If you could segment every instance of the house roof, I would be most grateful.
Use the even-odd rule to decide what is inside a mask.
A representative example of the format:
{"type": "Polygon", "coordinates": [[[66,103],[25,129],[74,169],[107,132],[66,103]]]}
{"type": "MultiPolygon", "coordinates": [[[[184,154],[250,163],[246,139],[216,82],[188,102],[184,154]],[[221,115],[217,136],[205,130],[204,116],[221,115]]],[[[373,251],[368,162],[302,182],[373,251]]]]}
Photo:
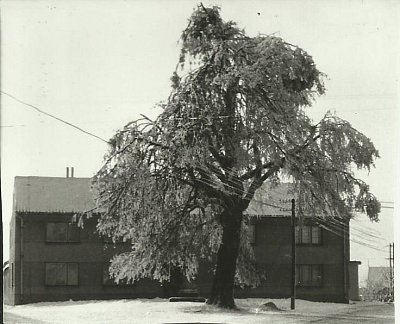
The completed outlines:
{"type": "Polygon", "coordinates": [[[245,212],[246,214],[251,215],[267,216],[276,217],[286,217],[291,215],[291,200],[296,197],[291,191],[294,185],[290,183],[281,183],[276,186],[272,186],[268,183],[265,183],[256,191],[254,196],[245,212]]]}
{"type": "MultiPolygon", "coordinates": [[[[73,213],[89,211],[96,207],[92,192],[90,188],[90,178],[39,177],[37,176],[30,176],[26,177],[18,176],[15,178],[14,193],[14,207],[16,212],[32,212],[30,213],[49,212],[73,213]]],[[[256,191],[254,197],[251,202],[245,213],[249,215],[254,215],[276,217],[286,217],[291,215],[291,199],[295,197],[290,191],[292,185],[289,183],[282,183],[273,188],[270,184],[266,183],[256,191]]]]}
{"type": "Polygon", "coordinates": [[[25,177],[15,176],[14,193],[14,210],[17,212],[53,212],[72,213],[88,211],[94,208],[95,204],[90,187],[90,178],[71,178],[49,177],[39,177],[31,176],[25,177]]]}
{"type": "Polygon", "coordinates": [[[390,268],[388,267],[369,267],[368,270],[368,281],[372,283],[389,282],[389,278],[390,268]]]}

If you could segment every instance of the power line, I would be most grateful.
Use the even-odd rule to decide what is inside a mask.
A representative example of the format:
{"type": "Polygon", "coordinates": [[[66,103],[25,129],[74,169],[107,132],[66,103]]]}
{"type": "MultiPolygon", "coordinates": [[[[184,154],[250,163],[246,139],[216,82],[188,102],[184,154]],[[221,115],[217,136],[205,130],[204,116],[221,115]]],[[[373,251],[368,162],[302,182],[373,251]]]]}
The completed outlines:
{"type": "Polygon", "coordinates": [[[24,105],[34,109],[39,112],[43,114],[59,121],[80,131],[86,134],[96,138],[108,144],[110,144],[110,142],[90,132],[83,129],[82,128],[62,119],[47,112],[33,105],[23,101],[12,95],[3,91],[0,91],[3,94],[24,105]]]}
{"type": "MultiPolygon", "coordinates": [[[[351,233],[354,237],[349,239],[350,241],[369,248],[382,252],[383,250],[375,245],[374,241],[383,239],[380,233],[378,233],[375,235],[365,230],[360,228],[358,229],[353,227],[353,230],[359,233],[351,233]],[[369,241],[370,243],[364,242],[369,241]]],[[[327,218],[315,216],[316,219],[322,220],[325,224],[324,228],[330,232],[339,236],[340,236],[344,233],[350,236],[350,232],[348,230],[344,230],[342,227],[344,223],[336,219],[331,218],[327,218]]],[[[252,201],[256,201],[257,203],[282,210],[282,206],[277,205],[269,204],[263,201],[256,199],[253,197],[252,201]]],[[[206,181],[203,179],[199,179],[197,180],[206,184],[217,184],[217,181],[211,179],[206,181]]],[[[264,191],[263,187],[259,188],[264,191]]],[[[243,192],[244,194],[244,190],[239,190],[243,192]]],[[[228,187],[234,188],[228,185],[228,187]]],[[[278,204],[280,203],[274,202],[278,204]]]]}
{"type": "Polygon", "coordinates": [[[7,128],[20,127],[24,127],[27,125],[0,125],[1,128],[7,128]]]}
{"type": "MultiPolygon", "coordinates": [[[[109,142],[100,137],[77,126],[58,117],[51,114],[33,105],[23,101],[19,99],[14,96],[3,91],[0,91],[2,94],[6,95],[14,100],[39,112],[45,115],[57,120],[82,132],[86,134],[96,138],[104,142],[109,144],[109,142]]],[[[356,240],[351,240],[359,244],[373,248],[377,250],[381,250],[372,245],[367,243],[356,240]]],[[[335,228],[338,224],[336,224],[330,219],[330,225],[334,227],[335,229],[330,228],[329,230],[333,233],[338,234],[337,230],[340,228],[335,228]]],[[[263,202],[260,202],[264,205],[275,208],[281,208],[283,207],[263,202]]],[[[8,126],[1,126],[6,127],[25,126],[26,125],[12,125],[8,126]]],[[[382,206],[382,208],[394,208],[392,207],[388,207],[382,206]]],[[[362,230],[359,230],[359,233],[364,234],[362,230]]],[[[206,183],[206,181],[198,179],[200,181],[206,183]]],[[[391,204],[392,202],[381,202],[383,203],[387,203],[391,204]]],[[[228,116],[219,116],[222,117],[230,117],[228,116]]],[[[360,234],[355,235],[360,237],[360,234]]],[[[216,182],[213,179],[212,182],[216,182]]]]}

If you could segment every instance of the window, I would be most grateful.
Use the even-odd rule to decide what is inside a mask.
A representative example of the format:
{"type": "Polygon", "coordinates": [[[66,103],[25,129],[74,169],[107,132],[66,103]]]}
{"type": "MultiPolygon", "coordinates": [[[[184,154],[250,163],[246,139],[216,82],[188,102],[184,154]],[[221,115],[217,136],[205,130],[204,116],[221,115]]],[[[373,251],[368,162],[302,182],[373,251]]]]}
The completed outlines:
{"type": "Polygon", "coordinates": [[[78,286],[78,263],[46,263],[46,272],[45,281],[46,285],[53,286],[78,286]]]}
{"type": "Polygon", "coordinates": [[[46,242],[79,242],[79,230],[78,225],[65,222],[56,222],[52,223],[46,223],[46,242]]]}
{"type": "Polygon", "coordinates": [[[118,282],[116,282],[114,277],[110,277],[109,269],[110,263],[107,263],[103,264],[103,285],[108,286],[123,286],[132,285],[134,284],[129,282],[125,279],[121,280],[118,282]]]}
{"type": "Polygon", "coordinates": [[[299,286],[321,286],[322,284],[322,265],[297,265],[296,280],[296,285],[299,286]]]}
{"type": "Polygon", "coordinates": [[[303,225],[301,226],[296,226],[295,236],[295,240],[296,244],[310,244],[317,245],[322,243],[321,236],[321,228],[318,226],[303,225]]]}
{"type": "Polygon", "coordinates": [[[321,242],[321,228],[317,226],[311,226],[311,244],[320,244],[321,242]]]}
{"type": "Polygon", "coordinates": [[[103,285],[108,285],[112,286],[113,285],[117,285],[117,284],[114,279],[115,278],[110,277],[109,270],[109,263],[107,263],[103,265],[103,285]]]}

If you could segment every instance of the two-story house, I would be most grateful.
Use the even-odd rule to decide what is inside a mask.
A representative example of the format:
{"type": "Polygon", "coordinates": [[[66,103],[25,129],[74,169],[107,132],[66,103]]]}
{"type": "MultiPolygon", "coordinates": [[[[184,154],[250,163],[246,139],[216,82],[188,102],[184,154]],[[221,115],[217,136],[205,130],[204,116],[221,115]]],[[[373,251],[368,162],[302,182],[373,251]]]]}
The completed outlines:
{"type": "MultiPolygon", "coordinates": [[[[5,302],[12,304],[19,304],[43,301],[153,297],[167,297],[174,293],[178,293],[188,286],[184,281],[162,285],[150,279],[131,284],[122,282],[117,284],[109,278],[108,265],[112,256],[130,248],[129,243],[113,243],[97,234],[96,229],[97,220],[94,200],[91,192],[89,178],[27,177],[15,177],[13,212],[11,223],[9,268],[6,279],[8,287],[5,302]],[[92,209],[95,216],[85,221],[83,229],[71,222],[72,216],[92,209]]],[[[348,223],[332,228],[308,218],[298,224],[296,230],[297,263],[296,267],[297,297],[309,300],[347,302],[349,298],[349,248],[348,223]]],[[[247,212],[250,216],[252,233],[251,238],[258,266],[266,271],[266,277],[261,286],[253,289],[236,289],[235,297],[290,297],[291,287],[291,226],[290,213],[286,202],[291,198],[284,183],[273,191],[258,191],[247,212]],[[281,202],[282,208],[277,208],[276,202],[281,202]],[[269,204],[272,200],[275,204],[269,204]]],[[[207,297],[212,281],[211,269],[203,269],[194,283],[188,284],[202,296],[207,297]]]]}
{"type": "Polygon", "coordinates": [[[106,238],[100,237],[96,232],[96,217],[86,220],[83,228],[78,227],[76,223],[71,223],[73,215],[93,209],[95,205],[90,189],[90,178],[26,177],[15,177],[13,212],[10,227],[9,290],[11,297],[7,298],[11,304],[19,304],[43,301],[53,301],[64,300],[125,298],[162,296],[163,291],[160,285],[149,280],[133,284],[116,284],[109,278],[108,271],[109,260],[117,253],[129,249],[129,244],[123,243],[114,244],[106,238]]]}

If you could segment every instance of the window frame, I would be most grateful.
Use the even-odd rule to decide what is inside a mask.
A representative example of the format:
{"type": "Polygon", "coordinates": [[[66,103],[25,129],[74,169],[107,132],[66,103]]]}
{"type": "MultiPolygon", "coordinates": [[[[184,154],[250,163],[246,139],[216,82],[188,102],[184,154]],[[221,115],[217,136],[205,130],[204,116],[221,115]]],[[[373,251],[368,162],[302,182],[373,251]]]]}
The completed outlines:
{"type": "Polygon", "coordinates": [[[48,221],[47,223],[46,221],[45,232],[45,242],[48,243],[80,243],[80,229],[77,225],[77,224],[69,222],[60,222],[48,221]],[[48,227],[52,224],[56,226],[62,226],[60,225],[66,226],[66,239],[49,238],[49,232],[48,227]],[[76,234],[74,235],[72,230],[76,230],[76,234]]]}
{"type": "Polygon", "coordinates": [[[135,286],[136,283],[134,282],[127,282],[126,279],[121,280],[118,282],[116,282],[113,280],[114,279],[109,277],[109,270],[110,264],[109,262],[105,262],[104,264],[103,262],[102,273],[102,286],[107,287],[131,287],[135,286]]]}
{"type": "Polygon", "coordinates": [[[296,287],[306,287],[316,288],[323,287],[324,283],[324,277],[323,264],[297,264],[296,267],[296,287]],[[309,272],[310,280],[307,282],[305,282],[302,277],[304,276],[302,274],[305,268],[306,267],[310,267],[310,274],[309,272]],[[313,280],[314,276],[314,271],[316,271],[320,278],[319,280],[313,280]]]}
{"type": "Polygon", "coordinates": [[[255,223],[254,223],[250,223],[248,226],[249,240],[250,244],[255,245],[257,244],[256,225],[255,223]]]}
{"type": "Polygon", "coordinates": [[[322,230],[321,226],[313,224],[305,224],[301,225],[296,225],[295,230],[295,245],[319,246],[323,244],[323,239],[322,230]],[[309,239],[308,242],[304,242],[303,237],[303,232],[305,228],[307,230],[309,239]],[[314,229],[318,229],[318,242],[314,242],[315,235],[314,234],[314,229]]]}
{"type": "Polygon", "coordinates": [[[45,267],[44,271],[45,277],[45,286],[50,287],[75,287],[79,286],[79,263],[77,262],[45,262],[45,267]],[[52,266],[50,265],[65,265],[65,278],[64,283],[49,283],[48,266],[52,266]],[[76,284],[75,281],[69,281],[69,279],[70,271],[69,266],[76,266],[76,284]]]}

